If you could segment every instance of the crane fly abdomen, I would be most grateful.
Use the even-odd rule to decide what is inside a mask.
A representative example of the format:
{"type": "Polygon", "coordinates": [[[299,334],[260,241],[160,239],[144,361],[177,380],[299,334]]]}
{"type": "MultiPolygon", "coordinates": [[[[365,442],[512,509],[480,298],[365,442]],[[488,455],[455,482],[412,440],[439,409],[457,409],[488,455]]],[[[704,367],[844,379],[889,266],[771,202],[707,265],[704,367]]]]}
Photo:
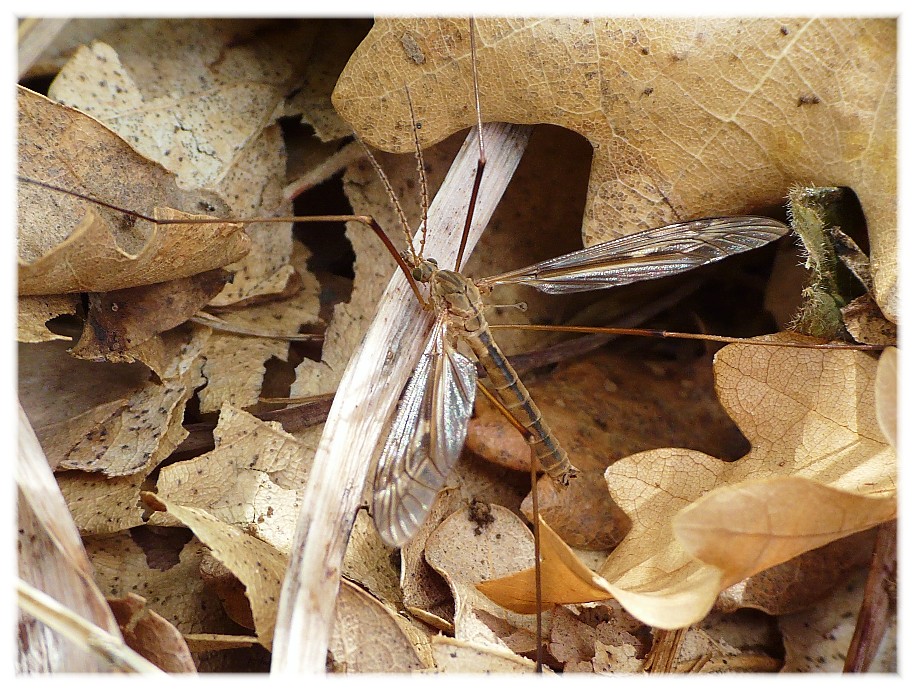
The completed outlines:
{"type": "Polygon", "coordinates": [[[492,389],[507,410],[530,434],[529,442],[541,469],[561,484],[566,485],[576,472],[565,451],[556,440],[526,388],[494,340],[483,312],[483,304],[479,289],[473,281],[453,271],[439,270],[432,275],[432,288],[433,298],[446,309],[453,332],[466,341],[485,370],[492,384],[492,389]]]}

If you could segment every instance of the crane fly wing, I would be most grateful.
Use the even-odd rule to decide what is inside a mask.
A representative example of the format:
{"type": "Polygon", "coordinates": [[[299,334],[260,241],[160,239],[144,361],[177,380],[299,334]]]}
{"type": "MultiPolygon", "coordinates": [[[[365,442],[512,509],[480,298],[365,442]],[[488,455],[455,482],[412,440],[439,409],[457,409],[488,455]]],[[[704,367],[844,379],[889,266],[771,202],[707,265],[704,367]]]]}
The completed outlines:
{"type": "Polygon", "coordinates": [[[448,341],[444,319],[439,319],[400,400],[387,440],[379,458],[375,477],[372,507],[373,518],[383,540],[391,546],[400,546],[412,537],[427,515],[438,492],[443,486],[463,447],[476,393],[476,366],[466,357],[457,352],[448,341]]]}
{"type": "Polygon", "coordinates": [[[755,216],[734,216],[696,220],[668,225],[626,236],[561,256],[528,267],[487,278],[476,283],[481,286],[518,283],[532,286],[546,293],[556,294],[607,288],[680,273],[766,244],[785,235],[790,229],[778,220],[755,216]]]}

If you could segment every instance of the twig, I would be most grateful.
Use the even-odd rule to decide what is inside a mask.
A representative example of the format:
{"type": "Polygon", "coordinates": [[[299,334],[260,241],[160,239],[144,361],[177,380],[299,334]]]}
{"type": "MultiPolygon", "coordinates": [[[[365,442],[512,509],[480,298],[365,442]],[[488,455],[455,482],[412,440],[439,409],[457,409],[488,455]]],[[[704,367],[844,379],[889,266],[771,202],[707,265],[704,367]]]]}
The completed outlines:
{"type": "MultiPolygon", "coordinates": [[[[396,275],[382,298],[376,318],[344,374],[322,435],[302,502],[289,569],[284,580],[273,645],[272,672],[284,674],[324,673],[343,555],[374,454],[399,395],[421,351],[424,339],[431,327],[431,314],[421,311],[403,277],[396,275]]],[[[428,251],[444,265],[453,265],[456,239],[462,230],[477,160],[475,129],[465,142],[431,207],[428,251]]],[[[490,165],[482,185],[470,244],[474,245],[491,216],[520,159],[531,128],[492,123],[484,127],[490,165]]]]}
{"type": "Polygon", "coordinates": [[[873,556],[856,625],[843,669],[844,673],[859,673],[867,671],[876,655],[887,628],[895,597],[897,565],[897,555],[896,522],[882,524],[878,529],[876,541],[873,551],[873,556]]]}
{"type": "Polygon", "coordinates": [[[21,609],[82,648],[98,655],[113,665],[116,669],[125,672],[166,675],[163,671],[126,645],[122,639],[108,632],[68,609],[55,599],[19,579],[17,583],[18,604],[21,609]]]}
{"type": "Polygon", "coordinates": [[[347,144],[300,177],[289,184],[283,190],[283,199],[292,200],[301,194],[325,181],[348,166],[364,157],[364,150],[355,140],[347,144]]]}

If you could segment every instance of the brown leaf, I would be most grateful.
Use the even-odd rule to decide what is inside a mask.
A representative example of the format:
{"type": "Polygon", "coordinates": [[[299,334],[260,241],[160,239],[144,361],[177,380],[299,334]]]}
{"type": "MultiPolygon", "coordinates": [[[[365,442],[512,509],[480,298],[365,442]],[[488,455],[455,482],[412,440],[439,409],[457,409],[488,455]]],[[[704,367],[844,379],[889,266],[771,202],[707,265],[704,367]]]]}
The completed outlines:
{"type": "MultiPolygon", "coordinates": [[[[260,395],[267,361],[273,357],[287,362],[289,355],[289,340],[283,337],[275,338],[240,335],[225,332],[214,332],[206,348],[204,372],[209,384],[200,392],[201,412],[213,412],[227,403],[239,407],[247,407],[257,403],[260,395]]],[[[274,333],[281,335],[297,334],[300,327],[318,322],[320,285],[312,274],[302,275],[303,285],[297,293],[284,299],[249,305],[236,310],[220,312],[220,317],[229,324],[268,335],[274,333]]]]}
{"type": "Polygon", "coordinates": [[[216,557],[244,583],[253,614],[258,641],[267,649],[271,647],[282,580],[287,564],[287,559],[269,544],[217,519],[204,510],[186,507],[157,497],[153,494],[146,494],[149,498],[150,506],[158,510],[165,509],[194,531],[198,538],[208,546],[216,557]]]}
{"type": "Polygon", "coordinates": [[[222,268],[188,277],[151,285],[102,293],[90,293],[87,319],[83,333],[72,352],[75,356],[86,359],[111,359],[116,362],[128,351],[144,343],[154,336],[184,323],[216,295],[231,276],[222,268]]]}
{"type": "MultiPolygon", "coordinates": [[[[491,509],[492,521],[482,526],[465,511],[456,512],[443,521],[430,536],[426,545],[425,557],[429,564],[443,576],[451,588],[455,602],[455,637],[459,640],[516,651],[529,651],[535,647],[534,633],[535,623],[532,616],[521,616],[505,610],[480,595],[474,585],[482,579],[492,579],[513,571],[529,563],[533,553],[531,532],[517,516],[501,506],[493,505],[491,509]]],[[[544,625],[548,635],[548,615],[544,625]]]]}
{"type": "Polygon", "coordinates": [[[846,582],[851,571],[857,569],[870,562],[872,555],[873,529],[840,539],[814,550],[806,552],[779,565],[769,568],[738,583],[721,592],[714,609],[727,612],[745,608],[754,608],[772,615],[784,615],[808,608],[828,595],[846,582]]]}
{"type": "MultiPolygon", "coordinates": [[[[343,579],[337,601],[332,635],[329,647],[335,666],[345,673],[408,673],[425,668],[430,664],[424,663],[405,630],[412,624],[350,582],[343,579]]],[[[425,656],[430,659],[430,653],[426,651],[425,656]]]]}
{"type": "MultiPolygon", "coordinates": [[[[307,22],[247,23],[199,20],[193,21],[136,21],[127,32],[110,36],[111,44],[96,43],[78,50],[50,88],[51,97],[81,108],[136,144],[138,151],[175,172],[185,186],[211,188],[227,201],[235,218],[290,215],[291,206],[280,197],[285,175],[285,153],[279,127],[272,124],[284,96],[294,84],[309,55],[307,48],[317,29],[307,22]],[[86,90],[85,83],[104,85],[86,90]]],[[[216,300],[221,306],[257,295],[280,293],[290,278],[291,225],[259,224],[247,226],[252,248],[243,261],[230,267],[237,277],[216,300]]]]}
{"type": "Polygon", "coordinates": [[[150,382],[121,399],[100,405],[72,418],[39,428],[39,437],[57,469],[77,469],[89,472],[99,472],[108,477],[122,477],[149,471],[168,456],[187,435],[182,426],[184,407],[200,381],[199,370],[189,369],[184,375],[160,384],[150,382]]]}
{"type": "Polygon", "coordinates": [[[174,626],[157,613],[146,608],[146,600],[132,592],[123,598],[107,600],[124,634],[125,642],[133,649],[167,673],[196,673],[196,668],[188,648],[182,636],[174,626]]]}
{"type": "MultiPolygon", "coordinates": [[[[300,491],[307,479],[308,467],[304,465],[305,451],[296,439],[283,431],[278,423],[263,422],[245,412],[227,405],[222,410],[214,435],[216,447],[213,451],[189,460],[172,464],[160,471],[157,483],[157,495],[163,500],[205,510],[214,518],[238,527],[270,544],[281,554],[289,554],[300,504],[300,491]]],[[[150,524],[158,524],[161,518],[155,515],[150,524]]]]}
{"type": "MultiPolygon", "coordinates": [[[[545,539],[577,576],[567,581],[597,588],[592,598],[602,598],[600,591],[611,594],[642,621],[667,629],[682,628],[705,616],[720,589],[803,552],[892,518],[895,513],[895,457],[876,430],[873,396],[874,361],[862,353],[732,345],[719,352],[715,363],[720,398],[753,443],[753,450],[740,461],[727,464],[695,452],[670,449],[645,452],[620,461],[606,471],[610,490],[633,518],[633,528],[601,569],[605,583],[573,560],[567,546],[545,539]]],[[[499,601],[518,610],[531,610],[532,570],[513,576],[517,588],[501,594],[499,601]]],[[[569,584],[567,593],[544,593],[544,602],[582,601],[569,584]]]]}
{"type": "MultiPolygon", "coordinates": [[[[518,673],[535,673],[535,662],[503,648],[497,648],[472,642],[457,640],[439,636],[432,638],[432,650],[437,671],[448,673],[490,673],[495,674],[518,673]]],[[[552,673],[551,669],[544,667],[544,673],[552,673]]]]}
{"type": "MultiPolygon", "coordinates": [[[[573,129],[588,138],[595,148],[583,234],[587,246],[617,235],[687,217],[736,213],[781,201],[788,186],[798,180],[849,186],[858,194],[870,225],[877,300],[889,318],[897,322],[895,190],[896,92],[896,25],[894,20],[824,19],[650,19],[478,20],[477,25],[481,108],[486,121],[545,122],[573,129]],[[859,140],[869,142],[862,154],[856,145],[859,140]]],[[[344,71],[333,97],[338,110],[369,143],[387,150],[411,151],[410,114],[404,99],[388,97],[408,84],[425,145],[473,123],[469,28],[465,19],[391,19],[377,22],[344,71]],[[365,98],[365,83],[374,85],[375,98],[365,98]]]]}
{"type": "Polygon", "coordinates": [[[121,598],[133,593],[143,597],[147,601],[147,608],[161,615],[183,633],[228,633],[238,630],[225,614],[215,593],[208,588],[200,578],[201,561],[207,549],[200,541],[192,538],[187,542],[187,530],[182,530],[186,543],[181,542],[170,555],[172,559],[157,561],[151,558],[138,543],[139,536],[146,535],[145,543],[159,536],[142,528],[107,536],[85,538],[86,548],[93,565],[100,588],[108,598],[121,598]]]}
{"type": "Polygon", "coordinates": [[[63,315],[76,315],[80,307],[80,296],[75,294],[24,296],[18,299],[18,331],[17,338],[18,342],[33,343],[55,340],[70,340],[67,336],[54,333],[48,329],[46,325],[51,319],[63,315]]]}
{"type": "Polygon", "coordinates": [[[366,509],[360,509],[356,516],[347,547],[342,567],[343,577],[361,586],[386,605],[401,611],[403,607],[399,570],[395,567],[394,550],[383,543],[366,509]]]}
{"type": "MultiPolygon", "coordinates": [[[[25,183],[21,187],[19,197],[19,293],[25,295],[88,291],[100,292],[184,277],[222,266],[247,254],[249,241],[238,225],[224,224],[157,226],[142,222],[123,224],[124,216],[85,201],[25,183]]],[[[171,174],[142,158],[124,142],[90,117],[21,88],[19,92],[19,174],[73,190],[131,210],[153,215],[152,201],[192,208],[217,208],[218,200],[207,194],[196,195],[179,191],[171,174]],[[120,184],[123,179],[132,180],[130,185],[120,184]]],[[[160,217],[194,219],[194,215],[162,210],[160,217]]]]}
{"type": "Polygon", "coordinates": [[[882,345],[895,345],[897,341],[897,325],[886,319],[870,294],[866,293],[851,302],[841,309],[844,325],[850,334],[857,342],[882,345]]]}

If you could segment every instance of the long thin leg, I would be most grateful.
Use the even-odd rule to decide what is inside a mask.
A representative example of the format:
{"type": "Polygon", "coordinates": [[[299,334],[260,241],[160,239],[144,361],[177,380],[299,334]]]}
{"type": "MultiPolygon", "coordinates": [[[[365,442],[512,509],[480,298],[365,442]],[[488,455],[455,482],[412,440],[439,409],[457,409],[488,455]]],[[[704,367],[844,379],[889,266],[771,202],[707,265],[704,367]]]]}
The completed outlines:
{"type": "Polygon", "coordinates": [[[394,259],[420,303],[425,307],[427,303],[412,273],[412,267],[404,260],[387,234],[373,217],[364,215],[338,215],[270,217],[248,218],[237,221],[216,218],[172,219],[157,219],[141,213],[122,208],[94,197],[70,190],[45,182],[18,175],[19,182],[35,185],[49,190],[66,194],[134,218],[159,225],[215,224],[234,223],[248,224],[253,223],[340,222],[357,222],[367,226],[377,235],[394,259]]]}

